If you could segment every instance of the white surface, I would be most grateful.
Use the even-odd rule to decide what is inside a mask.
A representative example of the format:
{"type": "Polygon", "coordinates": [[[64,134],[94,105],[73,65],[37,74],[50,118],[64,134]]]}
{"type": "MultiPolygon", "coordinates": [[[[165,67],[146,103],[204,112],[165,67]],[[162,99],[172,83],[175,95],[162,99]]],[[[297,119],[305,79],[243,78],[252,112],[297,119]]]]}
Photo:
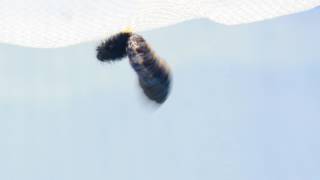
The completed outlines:
{"type": "Polygon", "coordinates": [[[309,9],[320,5],[320,0],[146,0],[56,0],[1,0],[0,13],[0,42],[40,48],[59,47],[102,38],[128,27],[132,27],[136,31],[142,31],[170,25],[187,20],[197,18],[207,18],[220,23],[231,25],[258,21],[309,9]]]}
{"type": "Polygon", "coordinates": [[[0,44],[0,180],[320,180],[320,120],[320,51],[320,7],[308,12],[279,18],[269,21],[238,26],[225,26],[205,20],[196,20],[169,27],[142,33],[150,45],[168,62],[173,73],[173,85],[169,99],[159,109],[152,109],[149,104],[144,102],[145,97],[138,86],[136,74],[131,68],[127,59],[111,64],[99,62],[95,57],[95,42],[57,49],[34,49],[0,44]]]}

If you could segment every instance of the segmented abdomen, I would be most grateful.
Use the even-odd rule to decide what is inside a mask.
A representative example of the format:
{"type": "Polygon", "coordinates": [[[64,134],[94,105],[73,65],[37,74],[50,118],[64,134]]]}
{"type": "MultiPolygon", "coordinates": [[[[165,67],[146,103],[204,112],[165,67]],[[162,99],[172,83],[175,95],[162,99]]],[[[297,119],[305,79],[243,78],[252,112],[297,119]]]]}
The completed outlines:
{"type": "Polygon", "coordinates": [[[134,33],[129,39],[128,43],[127,52],[131,65],[138,75],[139,79],[139,83],[144,92],[146,96],[155,101],[159,103],[163,103],[167,98],[170,91],[171,75],[170,70],[165,61],[156,56],[152,50],[141,36],[134,33]]]}

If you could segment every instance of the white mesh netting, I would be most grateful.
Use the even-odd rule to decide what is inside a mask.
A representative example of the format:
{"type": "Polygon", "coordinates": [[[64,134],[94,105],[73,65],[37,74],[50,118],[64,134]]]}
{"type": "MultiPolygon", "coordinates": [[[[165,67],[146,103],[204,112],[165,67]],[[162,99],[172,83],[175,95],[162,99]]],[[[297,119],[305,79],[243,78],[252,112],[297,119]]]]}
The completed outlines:
{"type": "Polygon", "coordinates": [[[230,25],[252,22],[289,14],[309,9],[320,5],[320,0],[93,0],[1,0],[0,13],[0,42],[32,47],[46,48],[59,47],[102,38],[131,26],[136,31],[141,31],[170,25],[187,20],[197,18],[208,18],[219,23],[230,25]]]}

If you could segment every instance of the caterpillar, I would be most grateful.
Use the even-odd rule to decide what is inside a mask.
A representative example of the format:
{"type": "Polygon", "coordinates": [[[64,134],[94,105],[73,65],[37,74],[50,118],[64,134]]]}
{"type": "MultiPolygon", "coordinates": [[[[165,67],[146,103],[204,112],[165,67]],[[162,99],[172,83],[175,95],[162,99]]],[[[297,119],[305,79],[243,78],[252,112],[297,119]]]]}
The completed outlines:
{"type": "Polygon", "coordinates": [[[170,92],[171,86],[171,72],[168,66],[164,60],[158,57],[148,44],[143,37],[137,34],[129,32],[121,32],[109,38],[99,46],[97,48],[97,57],[100,61],[107,62],[117,61],[127,56],[129,59],[130,64],[138,76],[139,84],[142,89],[144,93],[149,99],[161,104],[165,102],[170,92]]]}

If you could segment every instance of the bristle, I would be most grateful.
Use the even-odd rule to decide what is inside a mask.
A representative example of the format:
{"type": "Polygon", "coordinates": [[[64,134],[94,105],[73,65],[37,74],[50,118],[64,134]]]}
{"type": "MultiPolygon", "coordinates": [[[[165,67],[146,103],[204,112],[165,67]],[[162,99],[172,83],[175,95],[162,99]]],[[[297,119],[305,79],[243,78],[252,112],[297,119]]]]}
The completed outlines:
{"type": "Polygon", "coordinates": [[[132,34],[131,32],[121,32],[117,34],[112,36],[99,45],[96,50],[97,52],[97,59],[101,61],[115,61],[120,60],[126,56],[127,56],[126,47],[127,49],[128,40],[132,34]]]}

